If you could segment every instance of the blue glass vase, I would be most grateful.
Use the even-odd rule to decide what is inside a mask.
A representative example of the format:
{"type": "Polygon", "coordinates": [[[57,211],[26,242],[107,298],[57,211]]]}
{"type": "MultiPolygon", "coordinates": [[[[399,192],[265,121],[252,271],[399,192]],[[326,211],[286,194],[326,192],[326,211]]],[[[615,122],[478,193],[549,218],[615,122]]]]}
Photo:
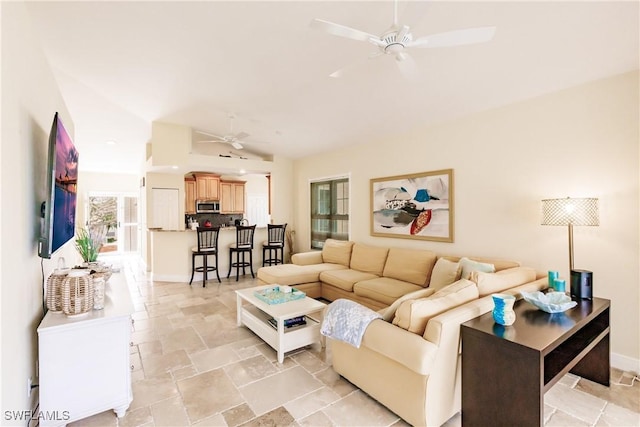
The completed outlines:
{"type": "Polygon", "coordinates": [[[516,316],[514,311],[513,306],[516,300],[514,296],[506,294],[493,294],[492,298],[494,302],[494,308],[492,312],[493,317],[495,322],[501,325],[507,326],[511,325],[515,322],[516,316]]]}

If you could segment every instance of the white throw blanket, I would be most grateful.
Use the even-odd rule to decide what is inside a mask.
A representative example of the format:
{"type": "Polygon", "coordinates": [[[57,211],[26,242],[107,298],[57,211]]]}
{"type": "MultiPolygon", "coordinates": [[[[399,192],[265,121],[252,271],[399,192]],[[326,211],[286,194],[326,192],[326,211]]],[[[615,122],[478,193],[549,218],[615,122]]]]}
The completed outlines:
{"type": "Polygon", "coordinates": [[[321,328],[321,334],[330,338],[343,341],[359,349],[364,334],[370,322],[376,319],[383,318],[380,314],[356,302],[345,299],[337,299],[328,305],[321,328]]]}

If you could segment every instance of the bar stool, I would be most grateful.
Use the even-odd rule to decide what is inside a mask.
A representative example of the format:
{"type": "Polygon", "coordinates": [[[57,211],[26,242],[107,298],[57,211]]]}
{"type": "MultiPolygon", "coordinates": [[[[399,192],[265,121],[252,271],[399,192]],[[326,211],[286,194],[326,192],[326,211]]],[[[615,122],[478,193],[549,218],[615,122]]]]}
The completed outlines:
{"type": "Polygon", "coordinates": [[[189,283],[191,286],[195,271],[203,273],[203,287],[205,287],[206,280],[208,279],[208,272],[215,271],[218,282],[221,282],[218,272],[218,237],[220,227],[197,227],[197,246],[192,248],[192,275],[189,283]],[[202,266],[196,267],[195,262],[197,256],[203,256],[203,262],[202,266]],[[208,265],[208,257],[213,255],[215,258],[215,266],[208,265]]]}
{"type": "Polygon", "coordinates": [[[256,225],[248,226],[237,225],[236,228],[236,243],[231,245],[230,246],[230,259],[229,270],[227,278],[229,278],[233,267],[236,267],[236,281],[238,281],[240,267],[242,267],[243,275],[246,274],[245,268],[249,266],[252,277],[255,278],[255,277],[252,267],[252,256],[254,236],[256,225]],[[249,256],[249,260],[247,263],[245,256],[248,252],[249,256]],[[233,257],[234,253],[236,256],[236,261],[234,262],[233,257]]]}
{"type": "Polygon", "coordinates": [[[275,265],[284,263],[285,232],[287,224],[267,224],[267,241],[263,242],[263,261],[262,266],[269,265],[275,265]],[[269,257],[266,256],[268,252],[269,257]]]}

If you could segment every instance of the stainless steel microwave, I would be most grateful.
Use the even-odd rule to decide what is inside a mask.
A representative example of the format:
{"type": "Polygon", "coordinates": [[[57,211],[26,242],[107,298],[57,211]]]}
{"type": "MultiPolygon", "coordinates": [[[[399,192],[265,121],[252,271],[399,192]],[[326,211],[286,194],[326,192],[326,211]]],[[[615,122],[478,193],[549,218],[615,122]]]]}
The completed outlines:
{"type": "Polygon", "coordinates": [[[220,202],[215,200],[197,200],[196,203],[196,213],[220,213],[220,202]]]}

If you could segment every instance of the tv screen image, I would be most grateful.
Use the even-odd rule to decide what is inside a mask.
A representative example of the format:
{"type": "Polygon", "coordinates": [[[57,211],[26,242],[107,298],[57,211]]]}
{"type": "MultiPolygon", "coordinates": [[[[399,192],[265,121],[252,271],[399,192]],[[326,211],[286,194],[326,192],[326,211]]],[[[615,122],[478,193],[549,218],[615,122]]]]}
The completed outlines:
{"type": "Polygon", "coordinates": [[[43,214],[44,218],[39,247],[39,255],[44,258],[48,258],[67,242],[73,238],[75,233],[75,226],[79,154],[57,113],[56,112],[49,137],[49,145],[47,169],[47,199],[43,204],[43,214]]]}

